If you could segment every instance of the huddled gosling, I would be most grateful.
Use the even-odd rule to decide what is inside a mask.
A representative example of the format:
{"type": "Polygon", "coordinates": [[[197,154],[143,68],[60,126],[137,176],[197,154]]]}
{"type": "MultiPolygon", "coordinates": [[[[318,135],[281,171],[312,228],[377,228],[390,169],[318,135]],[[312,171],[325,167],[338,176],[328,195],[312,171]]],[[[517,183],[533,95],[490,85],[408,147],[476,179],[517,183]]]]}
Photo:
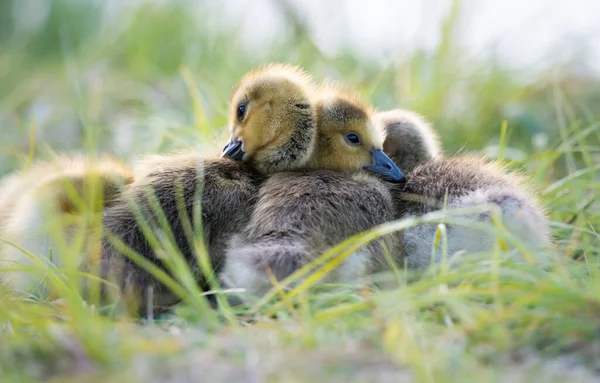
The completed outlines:
{"type": "Polygon", "coordinates": [[[215,273],[223,268],[226,245],[232,235],[242,230],[247,223],[258,196],[259,188],[267,176],[276,171],[293,169],[303,166],[310,157],[316,135],[316,113],[313,100],[314,92],[311,77],[298,68],[284,65],[270,65],[245,75],[234,92],[230,103],[229,118],[230,141],[225,147],[222,158],[204,158],[196,154],[186,154],[171,156],[155,156],[144,166],[146,174],[136,175],[136,180],[126,191],[123,198],[105,211],[105,237],[103,249],[102,275],[118,282],[126,297],[139,304],[138,310],[145,313],[145,291],[152,286],[155,305],[162,306],[174,304],[181,299],[155,280],[147,271],[120,253],[123,245],[162,267],[161,259],[173,249],[180,251],[186,261],[192,268],[201,287],[208,288],[196,258],[197,248],[190,232],[196,230],[194,215],[195,206],[199,201],[202,213],[201,221],[204,243],[215,273]],[[153,233],[162,240],[171,238],[174,243],[162,251],[153,247],[136,216],[134,203],[140,206],[141,214],[153,233]],[[159,223],[159,215],[152,208],[152,198],[164,216],[169,232],[159,223]],[[155,196],[149,197],[148,191],[155,196]]]}
{"type": "MultiPolygon", "coordinates": [[[[233,237],[228,248],[225,267],[222,278],[228,286],[246,289],[251,295],[261,295],[272,287],[269,271],[278,280],[282,280],[323,253],[331,247],[354,235],[393,219],[393,206],[391,196],[384,182],[365,172],[380,176],[388,181],[400,182],[404,179],[401,172],[383,152],[383,137],[371,121],[372,109],[354,98],[328,86],[320,90],[317,99],[317,137],[315,149],[305,168],[299,171],[278,173],[270,177],[260,189],[258,200],[249,222],[240,234],[233,237]]],[[[386,267],[385,252],[396,248],[392,236],[374,242],[348,257],[342,264],[328,274],[324,281],[337,282],[354,282],[357,278],[386,267]]]]}
{"type": "MultiPolygon", "coordinates": [[[[378,113],[375,120],[386,130],[385,148],[400,168],[408,169],[406,184],[392,185],[391,189],[396,211],[395,219],[416,217],[445,208],[452,209],[494,205],[500,209],[503,224],[508,231],[529,246],[546,248],[550,246],[548,221],[535,194],[522,176],[508,172],[499,162],[488,162],[474,155],[442,156],[438,136],[429,124],[417,115],[399,110],[378,113]]],[[[430,264],[437,224],[422,224],[400,232],[402,254],[409,268],[426,268],[430,264]]],[[[448,257],[461,251],[474,252],[492,251],[496,239],[494,235],[471,227],[449,224],[447,229],[448,257]]],[[[464,217],[474,223],[490,223],[491,212],[487,211],[464,217]]],[[[442,248],[438,247],[434,259],[440,261],[442,248]]]]}
{"type": "Polygon", "coordinates": [[[87,249],[88,233],[96,225],[101,229],[101,217],[103,209],[115,203],[121,190],[134,179],[129,168],[115,159],[107,156],[94,160],[80,156],[59,156],[52,160],[36,162],[27,169],[9,176],[0,183],[0,237],[4,242],[0,242],[0,269],[13,271],[0,271],[0,282],[15,291],[26,292],[42,279],[40,273],[30,269],[34,268],[35,264],[22,250],[39,259],[44,266],[48,266],[50,261],[57,266],[65,266],[59,250],[71,249],[75,246],[87,249]],[[84,241],[76,244],[76,237],[84,241]],[[14,271],[23,268],[22,272],[14,271]]]}

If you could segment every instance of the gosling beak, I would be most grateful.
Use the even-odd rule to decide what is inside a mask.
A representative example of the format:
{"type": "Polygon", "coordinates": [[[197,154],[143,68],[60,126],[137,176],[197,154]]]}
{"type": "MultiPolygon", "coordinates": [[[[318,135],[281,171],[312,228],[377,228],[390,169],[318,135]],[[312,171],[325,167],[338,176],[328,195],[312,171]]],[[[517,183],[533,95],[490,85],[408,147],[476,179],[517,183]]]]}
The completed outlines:
{"type": "Polygon", "coordinates": [[[242,149],[242,141],[230,141],[224,148],[221,158],[227,157],[237,161],[242,161],[245,153],[242,149]]]}
{"type": "Polygon", "coordinates": [[[387,181],[396,183],[405,182],[405,178],[402,172],[396,165],[382,150],[378,149],[374,149],[372,152],[372,156],[374,161],[374,165],[369,166],[365,166],[365,169],[376,174],[380,175],[387,181]]]}

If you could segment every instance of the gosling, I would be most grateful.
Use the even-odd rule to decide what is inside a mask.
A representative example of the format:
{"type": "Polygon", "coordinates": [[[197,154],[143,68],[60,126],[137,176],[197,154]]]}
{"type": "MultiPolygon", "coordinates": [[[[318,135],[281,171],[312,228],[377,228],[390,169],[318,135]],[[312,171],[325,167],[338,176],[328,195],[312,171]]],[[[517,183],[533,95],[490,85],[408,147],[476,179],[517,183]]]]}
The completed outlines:
{"type": "Polygon", "coordinates": [[[308,160],[313,148],[316,135],[316,116],[312,78],[299,68],[274,63],[244,76],[234,92],[230,103],[229,118],[230,141],[225,147],[221,158],[203,158],[196,154],[184,154],[172,156],[154,156],[142,168],[147,169],[128,189],[121,200],[105,211],[105,238],[103,248],[102,275],[118,282],[125,297],[143,313],[148,309],[144,297],[148,287],[152,287],[155,306],[167,306],[177,303],[180,299],[143,269],[122,254],[118,242],[163,268],[159,249],[153,247],[143,231],[132,206],[132,201],[141,207],[142,216],[157,237],[163,231],[156,213],[152,210],[147,191],[152,190],[158,206],[163,212],[174,247],[179,250],[194,273],[197,282],[204,290],[209,287],[196,258],[198,249],[189,233],[189,226],[195,232],[194,207],[200,202],[202,213],[201,222],[204,243],[215,273],[219,273],[223,266],[227,240],[246,225],[258,196],[259,188],[270,173],[302,167],[308,160]],[[190,225],[185,225],[186,218],[190,225]]]}
{"type": "MultiPolygon", "coordinates": [[[[496,205],[499,209],[504,227],[527,246],[538,248],[550,248],[550,230],[544,211],[533,190],[522,176],[508,172],[499,162],[488,162],[474,155],[465,155],[453,157],[443,156],[439,145],[439,138],[431,126],[417,114],[400,110],[380,112],[374,119],[386,133],[384,147],[399,167],[408,170],[406,183],[391,186],[396,213],[395,219],[416,217],[445,208],[457,209],[489,205],[496,205]]],[[[437,224],[421,224],[400,232],[402,256],[409,268],[422,268],[430,266],[437,224]]],[[[492,251],[496,237],[488,232],[458,225],[447,225],[447,253],[450,257],[460,252],[470,253],[492,251]]],[[[464,217],[475,223],[490,223],[491,212],[484,212],[464,217]]],[[[436,263],[442,259],[442,247],[438,247],[433,258],[436,263]]]]}
{"type": "MultiPolygon", "coordinates": [[[[226,265],[221,277],[229,287],[243,288],[249,293],[256,296],[262,295],[272,287],[269,270],[277,280],[282,280],[335,245],[352,236],[392,219],[394,210],[391,196],[384,182],[364,172],[365,170],[388,181],[403,182],[403,174],[383,152],[383,137],[371,121],[372,109],[360,103],[356,97],[350,96],[330,86],[325,86],[320,92],[317,104],[317,139],[314,152],[304,169],[294,172],[281,172],[270,177],[260,189],[258,200],[249,222],[240,234],[232,238],[226,256],[226,265]]],[[[381,270],[387,264],[385,253],[396,248],[394,238],[390,236],[374,242],[351,255],[338,267],[328,274],[324,282],[353,282],[363,275],[381,270]]]]}
{"type": "MultiPolygon", "coordinates": [[[[91,250],[90,233],[94,227],[100,229],[103,208],[113,205],[124,187],[133,181],[133,176],[129,168],[112,157],[106,156],[94,160],[80,156],[59,156],[52,160],[37,162],[26,170],[9,176],[0,184],[0,240],[0,269],[35,269],[35,263],[21,249],[25,251],[46,266],[52,264],[58,267],[64,266],[64,253],[75,248],[91,250]]],[[[43,279],[36,271],[0,271],[0,283],[17,292],[27,292],[43,279]]]]}

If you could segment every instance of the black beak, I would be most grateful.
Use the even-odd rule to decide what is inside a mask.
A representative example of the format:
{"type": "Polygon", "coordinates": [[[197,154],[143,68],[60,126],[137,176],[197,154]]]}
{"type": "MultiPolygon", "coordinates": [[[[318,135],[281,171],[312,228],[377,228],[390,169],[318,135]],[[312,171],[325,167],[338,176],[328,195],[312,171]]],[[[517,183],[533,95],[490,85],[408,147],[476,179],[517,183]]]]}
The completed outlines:
{"type": "Polygon", "coordinates": [[[393,161],[380,149],[374,149],[372,152],[372,156],[374,161],[374,165],[370,166],[366,166],[365,169],[376,174],[380,175],[387,181],[396,183],[405,182],[405,178],[403,174],[393,161]]]}
{"type": "Polygon", "coordinates": [[[227,157],[237,161],[242,161],[245,153],[242,149],[242,142],[240,141],[230,141],[224,148],[223,152],[221,156],[222,158],[227,157]]]}

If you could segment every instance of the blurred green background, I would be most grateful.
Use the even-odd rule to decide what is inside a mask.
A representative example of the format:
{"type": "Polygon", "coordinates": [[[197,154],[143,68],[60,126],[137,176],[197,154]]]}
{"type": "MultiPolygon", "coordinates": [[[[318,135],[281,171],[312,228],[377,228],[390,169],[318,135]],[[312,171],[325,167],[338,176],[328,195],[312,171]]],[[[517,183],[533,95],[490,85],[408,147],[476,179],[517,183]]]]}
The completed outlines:
{"type": "MultiPolygon", "coordinates": [[[[380,109],[402,107],[418,111],[434,124],[448,153],[471,149],[512,160],[509,165],[526,170],[540,188],[540,198],[547,209],[560,262],[548,268],[541,253],[539,265],[507,261],[496,267],[496,253],[462,269],[432,271],[416,281],[388,290],[358,290],[351,286],[332,286],[288,306],[266,305],[257,316],[245,311],[214,333],[207,330],[222,312],[198,310],[186,302],[164,326],[125,326],[120,317],[104,317],[65,287],[65,298],[38,305],[2,294],[0,301],[0,382],[21,382],[56,376],[54,382],[163,381],[171,377],[211,381],[264,376],[267,381],[408,381],[409,372],[419,381],[502,381],[591,381],[598,378],[600,260],[600,107],[600,0],[426,0],[422,1],[370,0],[323,1],[317,0],[0,0],[0,176],[54,152],[111,152],[128,161],[147,153],[189,148],[215,153],[221,150],[226,139],[226,110],[231,91],[245,72],[271,60],[299,64],[319,78],[344,81],[380,109]],[[592,378],[577,379],[577,360],[589,362],[592,378]],[[565,363],[559,365],[553,357],[565,354],[565,363]]],[[[191,294],[190,303],[205,302],[199,295],[191,294]]]]}
{"type": "MultiPolygon", "coordinates": [[[[319,79],[329,78],[346,82],[381,110],[399,106],[416,110],[433,122],[443,138],[445,149],[451,153],[461,149],[483,149],[493,157],[504,120],[508,125],[507,157],[518,160],[545,148],[557,147],[574,125],[589,127],[599,120],[600,85],[596,57],[600,55],[598,23],[593,23],[594,2],[579,2],[531,1],[515,13],[509,5],[488,1],[431,1],[397,4],[393,1],[299,2],[268,0],[252,1],[198,1],[2,0],[0,4],[0,174],[19,167],[30,158],[47,156],[49,148],[56,151],[110,151],[128,160],[146,152],[188,147],[215,152],[225,140],[226,109],[231,90],[244,72],[268,61],[282,61],[302,65],[319,79]]],[[[597,153],[598,132],[585,138],[591,153],[597,153]]]]}

